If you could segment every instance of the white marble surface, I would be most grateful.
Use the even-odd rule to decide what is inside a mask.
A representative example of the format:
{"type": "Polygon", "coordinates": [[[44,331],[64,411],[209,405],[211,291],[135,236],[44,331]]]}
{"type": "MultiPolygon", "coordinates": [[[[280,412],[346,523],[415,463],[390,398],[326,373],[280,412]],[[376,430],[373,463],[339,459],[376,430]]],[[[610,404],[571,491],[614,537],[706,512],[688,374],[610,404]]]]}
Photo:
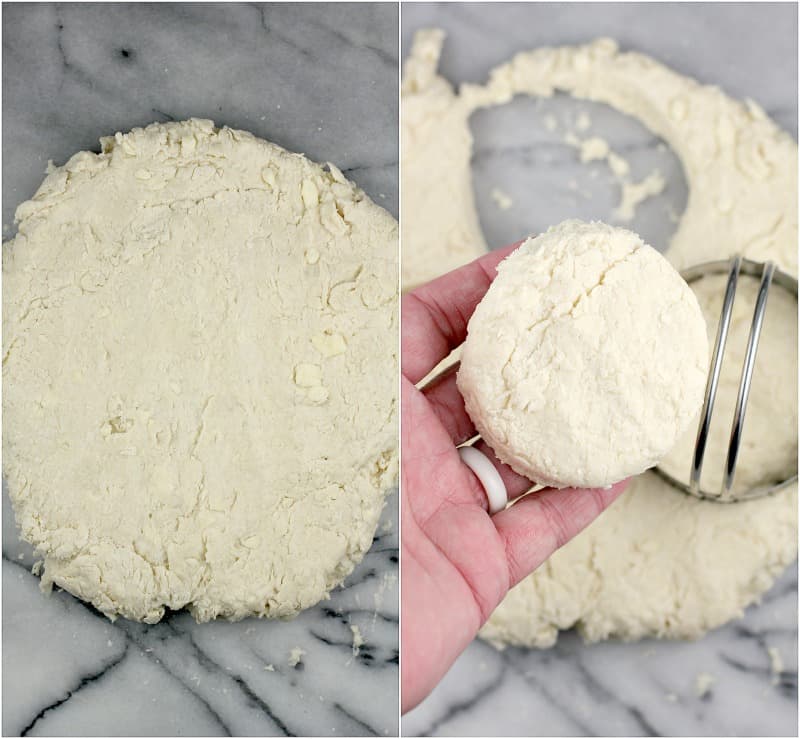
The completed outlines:
{"type": "MultiPolygon", "coordinates": [[[[404,735],[663,735],[712,736],[797,735],[797,578],[794,566],[743,620],[729,624],[697,642],[605,643],[586,647],[574,633],[565,634],[555,649],[542,651],[511,649],[501,653],[476,640],[430,697],[401,721],[404,735]],[[695,680],[705,672],[715,679],[708,694],[697,696],[695,680]],[[777,648],[784,668],[773,675],[767,647],[777,648]]],[[[617,39],[623,48],[638,49],[701,81],[718,84],[735,96],[752,97],[792,134],[797,135],[797,6],[757,4],[529,4],[426,4],[403,5],[402,46],[405,57],[414,31],[423,26],[438,26],[449,32],[440,69],[451,82],[484,81],[489,70],[518,52],[543,45],[583,42],[603,34],[617,39]]],[[[642,126],[606,106],[557,97],[546,100],[519,98],[507,105],[475,114],[471,126],[475,137],[474,184],[481,221],[490,246],[499,247],[568,217],[610,219],[619,198],[619,187],[604,163],[580,164],[576,150],[562,141],[582,110],[592,118],[591,132],[601,136],[629,160],[636,180],[658,167],[668,182],[665,192],[641,205],[631,225],[656,247],[664,250],[688,195],[678,159],[642,126]],[[497,187],[514,201],[509,209],[501,210],[490,195],[497,187]],[[558,128],[549,131],[545,120],[555,116],[558,128]]]]}
{"type": "Polygon", "coordinates": [[[182,3],[146,4],[142,3],[8,4],[3,7],[3,177],[3,224],[10,227],[16,205],[31,196],[42,179],[47,159],[61,163],[71,154],[84,149],[98,150],[98,137],[155,121],[203,117],[251,132],[319,162],[332,161],[376,201],[397,216],[398,187],[397,6],[374,3],[298,4],[182,3]]]}
{"type": "MultiPolygon", "coordinates": [[[[75,151],[97,148],[97,137],[154,121],[198,116],[245,129],[319,161],[333,161],[380,204],[397,214],[397,8],[393,5],[200,5],[6,4],[3,9],[3,235],[10,234],[14,208],[34,193],[49,158],[60,164],[75,151]]],[[[289,622],[251,620],[198,625],[185,613],[172,614],[155,627],[119,620],[114,624],[65,593],[41,596],[30,550],[18,541],[8,499],[3,493],[3,735],[147,735],[397,735],[398,633],[397,495],[391,495],[370,554],[332,598],[289,622]],[[306,651],[296,668],[287,664],[295,646],[306,651]],[[351,626],[357,626],[365,642],[355,654],[351,626]]]]}
{"type": "Polygon", "coordinates": [[[574,633],[564,634],[553,650],[508,649],[502,653],[478,640],[463,654],[431,696],[401,721],[404,736],[796,736],[797,716],[796,641],[797,579],[793,571],[780,580],[759,607],[750,609],[745,619],[718,630],[695,643],[647,641],[633,644],[603,643],[586,647],[574,633]],[[777,648],[785,663],[780,675],[772,674],[767,646],[777,648]],[[706,696],[698,696],[697,679],[706,673],[715,679],[706,696]]]}

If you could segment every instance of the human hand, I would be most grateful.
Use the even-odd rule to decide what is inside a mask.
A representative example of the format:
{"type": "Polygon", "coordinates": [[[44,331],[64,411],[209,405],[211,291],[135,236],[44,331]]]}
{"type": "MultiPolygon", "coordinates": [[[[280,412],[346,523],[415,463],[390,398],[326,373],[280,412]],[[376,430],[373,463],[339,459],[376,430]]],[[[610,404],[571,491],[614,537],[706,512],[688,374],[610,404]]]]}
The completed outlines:
{"type": "MultiPolygon", "coordinates": [[[[493,252],[406,295],[402,302],[402,482],[401,486],[402,626],[402,711],[408,711],[428,695],[510,589],[596,518],[624,489],[625,481],[606,489],[545,489],[526,496],[491,518],[484,490],[474,473],[462,462],[456,447],[477,435],[456,385],[456,367],[452,367],[421,390],[414,387],[466,337],[468,320],[494,278],[497,264],[519,244],[493,252]]],[[[482,440],[475,445],[494,463],[506,485],[510,501],[521,497],[535,485],[500,462],[482,440]]]]}

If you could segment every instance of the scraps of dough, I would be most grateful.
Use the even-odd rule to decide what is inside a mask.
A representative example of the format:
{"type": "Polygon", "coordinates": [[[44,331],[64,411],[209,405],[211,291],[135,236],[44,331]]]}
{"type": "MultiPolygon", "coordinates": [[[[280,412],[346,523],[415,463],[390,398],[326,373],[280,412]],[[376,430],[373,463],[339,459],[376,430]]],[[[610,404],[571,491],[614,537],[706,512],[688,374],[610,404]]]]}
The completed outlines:
{"type": "Polygon", "coordinates": [[[199,622],[216,617],[289,616],[316,603],[347,576],[369,548],[388,487],[396,476],[396,222],[330,164],[326,168],[247,133],[196,120],[154,125],[101,140],[101,153],[81,152],[50,172],[33,198],[17,208],[18,236],[4,247],[3,335],[4,349],[4,467],[21,535],[44,557],[43,589],[55,583],[112,617],[118,615],[153,623],[168,609],[188,608],[199,622]]]}
{"type": "MultiPolygon", "coordinates": [[[[458,93],[436,72],[444,34],[437,30],[419,31],[404,71],[402,117],[403,279],[406,289],[484,253],[486,247],[475,208],[470,169],[472,142],[468,119],[476,109],[507,103],[517,94],[552,96],[556,91],[607,104],[638,119],[673,148],[681,160],[689,187],[688,203],[666,256],[678,268],[739,253],[756,260],[774,259],[787,272],[797,274],[797,145],[755,103],[735,101],[718,88],[700,84],[639,53],[621,53],[614,41],[604,38],[582,46],[539,49],[518,55],[492,71],[487,85],[464,84],[458,93]]],[[[559,630],[577,627],[589,642],[610,637],[633,639],[649,636],[692,638],[737,616],[764,593],[797,553],[796,486],[770,498],[725,506],[680,495],[652,472],[636,478],[621,498],[593,524],[509,593],[481,632],[492,643],[547,647],[555,643],[559,630]]],[[[791,416],[753,444],[739,465],[751,466],[746,478],[761,473],[760,451],[779,441],[782,449],[796,449],[796,382],[791,343],[778,357],[761,356],[758,383],[780,387],[791,416]]],[[[790,311],[780,303],[769,323],[790,325],[789,334],[796,331],[790,311]]],[[[779,460],[783,470],[796,468],[796,455],[779,460]]],[[[762,410],[754,400],[747,420],[762,410]]],[[[705,294],[712,282],[695,290],[705,294]]],[[[701,294],[701,305],[713,302],[701,294]]],[[[767,476],[781,472],[762,470],[767,476]]]]}

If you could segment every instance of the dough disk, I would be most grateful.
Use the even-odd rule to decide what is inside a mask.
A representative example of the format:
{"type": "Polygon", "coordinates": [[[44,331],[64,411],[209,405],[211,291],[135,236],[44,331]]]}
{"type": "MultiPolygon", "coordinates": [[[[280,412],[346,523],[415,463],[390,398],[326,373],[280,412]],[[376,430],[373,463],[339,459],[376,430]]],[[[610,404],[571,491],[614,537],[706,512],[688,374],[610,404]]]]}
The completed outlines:
{"type": "Polygon", "coordinates": [[[101,139],[102,153],[80,152],[48,175],[32,200],[18,207],[19,235],[4,247],[4,468],[18,525],[44,559],[43,589],[55,583],[107,614],[156,623],[167,609],[188,608],[199,622],[217,617],[290,616],[318,602],[348,575],[369,548],[387,488],[396,477],[397,223],[330,165],[325,168],[247,133],[195,120],[154,125],[101,139]]]}
{"type": "Polygon", "coordinates": [[[605,487],[656,465],[700,410],[707,376],[708,346],[703,316],[694,293],[664,257],[629,230],[570,219],[527,241],[499,265],[497,277],[471,317],[467,339],[462,348],[458,385],[475,428],[503,462],[536,483],[556,487],[605,487]]]}
{"type": "MultiPolygon", "coordinates": [[[[756,260],[774,259],[787,272],[797,275],[797,145],[753,101],[738,102],[716,87],[701,85],[644,55],[620,52],[615,42],[604,38],[583,46],[544,48],[516,55],[512,61],[493,70],[487,85],[463,85],[458,95],[436,71],[444,33],[438,30],[419,31],[405,71],[402,105],[404,284],[428,280],[451,266],[455,251],[466,260],[485,252],[471,187],[469,115],[477,109],[506,103],[516,94],[552,96],[556,90],[608,104],[639,119],[672,147],[681,159],[690,191],[687,206],[665,256],[678,268],[739,253],[756,260]]],[[[797,487],[769,498],[727,506],[696,500],[678,493],[653,472],[640,476],[606,513],[511,592],[486,624],[481,635],[495,643],[547,647],[556,641],[559,629],[579,628],[589,642],[610,637],[636,639],[650,636],[692,638],[741,614],[746,605],[756,602],[797,554],[797,487]]],[[[797,433],[789,418],[773,425],[772,408],[751,404],[746,423],[766,432],[740,461],[739,476],[756,480],[773,473],[762,465],[763,451],[772,446],[796,450],[797,433]]],[[[760,353],[761,372],[771,378],[785,402],[780,413],[796,413],[795,379],[783,385],[782,376],[796,377],[796,322],[793,344],[772,355],[760,353]]],[[[707,459],[708,470],[722,466],[723,460],[707,459]]],[[[796,452],[778,466],[792,468],[796,452]]]]}

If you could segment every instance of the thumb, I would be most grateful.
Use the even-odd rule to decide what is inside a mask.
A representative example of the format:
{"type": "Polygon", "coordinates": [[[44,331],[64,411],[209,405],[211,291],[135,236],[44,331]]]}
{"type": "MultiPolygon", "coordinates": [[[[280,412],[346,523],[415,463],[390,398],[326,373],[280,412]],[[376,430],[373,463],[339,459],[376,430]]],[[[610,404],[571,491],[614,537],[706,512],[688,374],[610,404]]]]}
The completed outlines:
{"type": "Polygon", "coordinates": [[[494,516],[493,521],[505,545],[509,571],[510,587],[514,586],[532,572],[554,552],[573,538],[594,520],[624,491],[629,481],[624,480],[606,489],[549,488],[532,493],[522,498],[510,507],[494,516]]]}

